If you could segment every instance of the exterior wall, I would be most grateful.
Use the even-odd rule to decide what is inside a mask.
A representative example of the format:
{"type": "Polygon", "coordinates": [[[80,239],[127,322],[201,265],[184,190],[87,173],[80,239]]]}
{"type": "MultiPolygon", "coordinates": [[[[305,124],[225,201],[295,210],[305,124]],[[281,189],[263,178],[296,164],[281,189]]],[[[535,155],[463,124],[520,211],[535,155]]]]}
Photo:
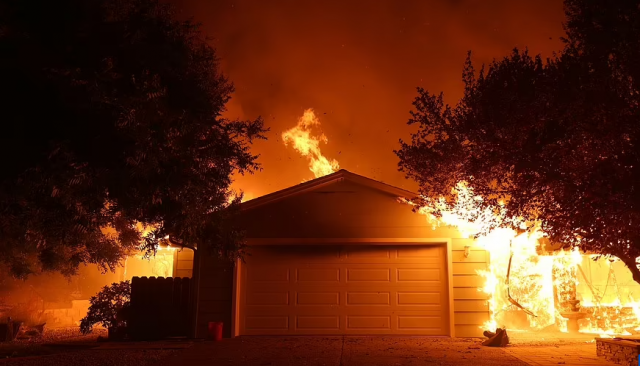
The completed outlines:
{"type": "Polygon", "coordinates": [[[193,269],[194,251],[188,248],[182,248],[184,249],[177,250],[174,255],[174,260],[173,277],[187,277],[191,278],[193,275],[193,269]]]}
{"type": "Polygon", "coordinates": [[[44,309],[41,321],[46,322],[48,327],[56,328],[57,327],[68,327],[79,326],[81,319],[87,315],[87,312],[90,305],[89,300],[71,300],[68,305],[63,307],[60,304],[44,302],[44,309]]]}
{"type": "Polygon", "coordinates": [[[452,287],[454,302],[454,324],[456,337],[482,337],[482,332],[481,325],[489,320],[488,296],[484,293],[479,291],[478,288],[483,286],[484,282],[483,278],[477,274],[476,270],[487,270],[489,261],[489,253],[480,247],[479,248],[474,239],[452,238],[452,287]],[[470,246],[469,256],[465,258],[464,254],[465,246],[470,246]]]}
{"type": "Polygon", "coordinates": [[[203,255],[199,255],[200,266],[199,275],[197,279],[198,292],[196,302],[197,306],[195,310],[197,316],[196,321],[195,338],[208,338],[208,322],[224,322],[223,337],[231,337],[231,327],[233,296],[233,275],[234,269],[232,264],[219,260],[214,257],[203,255]]]}
{"type": "MultiPolygon", "coordinates": [[[[457,229],[441,227],[434,229],[424,216],[412,212],[411,206],[399,202],[396,195],[345,180],[314,188],[309,191],[248,209],[241,214],[240,223],[246,230],[249,240],[255,243],[262,240],[285,239],[291,244],[297,244],[296,238],[301,245],[316,240],[320,242],[324,239],[352,239],[366,245],[366,239],[395,239],[390,241],[401,245],[404,238],[408,242],[428,239],[435,243],[440,240],[451,243],[450,274],[451,283],[449,287],[453,298],[453,311],[454,337],[482,337],[481,325],[489,319],[487,296],[477,289],[484,282],[475,272],[487,268],[488,254],[476,245],[472,239],[463,238],[457,229]],[[470,245],[470,256],[464,257],[464,251],[466,245],[470,245]]],[[[209,261],[203,263],[200,281],[200,297],[198,315],[198,333],[200,338],[206,334],[206,322],[215,317],[223,320],[227,329],[231,326],[233,274],[232,268],[209,261]]]]}
{"type": "Polygon", "coordinates": [[[347,181],[342,181],[317,188],[312,191],[303,193],[264,205],[252,208],[242,213],[240,220],[242,225],[247,229],[247,238],[443,238],[460,237],[457,230],[442,228],[434,231],[425,216],[413,213],[409,205],[398,202],[397,196],[347,181]]]}

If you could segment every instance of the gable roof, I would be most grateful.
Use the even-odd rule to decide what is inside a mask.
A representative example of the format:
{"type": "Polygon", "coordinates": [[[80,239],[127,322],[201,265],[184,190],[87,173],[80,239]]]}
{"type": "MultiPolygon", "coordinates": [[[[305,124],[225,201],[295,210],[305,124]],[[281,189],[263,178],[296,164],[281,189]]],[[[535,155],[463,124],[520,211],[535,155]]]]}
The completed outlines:
{"type": "Polygon", "coordinates": [[[313,190],[326,185],[341,181],[347,181],[391,194],[408,199],[413,199],[419,194],[409,191],[369,178],[342,169],[334,173],[321,177],[278,191],[241,203],[241,209],[245,210],[260,206],[313,190]]]}

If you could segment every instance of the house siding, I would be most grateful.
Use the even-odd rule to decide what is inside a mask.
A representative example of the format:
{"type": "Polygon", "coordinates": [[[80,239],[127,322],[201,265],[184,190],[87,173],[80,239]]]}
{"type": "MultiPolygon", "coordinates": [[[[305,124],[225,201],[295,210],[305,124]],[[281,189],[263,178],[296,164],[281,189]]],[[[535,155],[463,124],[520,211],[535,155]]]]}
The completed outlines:
{"type": "Polygon", "coordinates": [[[425,238],[445,238],[460,237],[460,233],[454,229],[441,227],[434,231],[425,216],[413,213],[410,206],[398,202],[397,196],[382,192],[347,181],[342,181],[320,187],[315,190],[249,209],[241,214],[240,222],[246,229],[248,238],[425,238]]]}
{"type": "Polygon", "coordinates": [[[191,278],[193,275],[193,271],[194,251],[188,248],[184,248],[176,251],[174,256],[174,260],[173,277],[186,277],[191,278]]]}
{"type": "Polygon", "coordinates": [[[488,295],[478,289],[484,285],[484,279],[475,271],[488,269],[489,253],[477,245],[476,240],[463,238],[452,238],[452,286],[454,305],[454,328],[456,337],[482,337],[482,324],[489,320],[490,316],[488,304],[488,295]],[[470,246],[469,257],[464,257],[465,246],[470,246]]]}
{"type": "Polygon", "coordinates": [[[195,334],[196,338],[209,338],[208,327],[208,322],[223,322],[223,337],[231,337],[231,327],[233,296],[233,277],[234,265],[211,256],[200,255],[200,274],[198,280],[198,288],[196,314],[197,313],[195,334]]]}

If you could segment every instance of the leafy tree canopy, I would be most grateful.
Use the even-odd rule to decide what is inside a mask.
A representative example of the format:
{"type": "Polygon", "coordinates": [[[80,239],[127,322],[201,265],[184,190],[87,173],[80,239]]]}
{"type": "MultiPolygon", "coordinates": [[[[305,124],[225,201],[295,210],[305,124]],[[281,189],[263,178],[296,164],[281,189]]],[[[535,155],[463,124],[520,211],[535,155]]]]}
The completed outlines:
{"type": "MultiPolygon", "coordinates": [[[[400,169],[420,184],[420,194],[430,198],[444,196],[453,201],[451,190],[458,181],[466,181],[475,192],[484,197],[482,205],[496,207],[502,202],[509,213],[530,222],[538,221],[554,242],[569,246],[579,245],[587,251],[620,257],[631,270],[636,281],[640,282],[636,259],[640,253],[640,65],[637,61],[640,54],[640,1],[565,0],[566,34],[564,51],[545,61],[519,50],[476,71],[469,56],[463,70],[464,96],[455,106],[446,105],[442,96],[419,88],[410,123],[420,127],[409,142],[401,142],[401,149],[396,152],[400,159],[400,169]]],[[[513,225],[512,221],[501,225],[513,225]]]]}
{"type": "Polygon", "coordinates": [[[2,99],[0,146],[2,161],[0,181],[0,262],[16,276],[24,277],[33,272],[52,270],[72,275],[81,263],[96,263],[104,269],[114,268],[124,255],[141,245],[151,252],[168,235],[174,243],[193,245],[234,256],[241,244],[239,231],[224,229],[229,198],[232,172],[252,172],[260,167],[249,148],[253,139],[263,137],[263,120],[244,121],[224,119],[222,115],[234,87],[220,72],[215,52],[192,22],[175,20],[173,9],[154,0],[94,0],[32,1],[10,0],[0,4],[0,91],[2,99]],[[143,239],[136,225],[154,228],[143,239]]]}

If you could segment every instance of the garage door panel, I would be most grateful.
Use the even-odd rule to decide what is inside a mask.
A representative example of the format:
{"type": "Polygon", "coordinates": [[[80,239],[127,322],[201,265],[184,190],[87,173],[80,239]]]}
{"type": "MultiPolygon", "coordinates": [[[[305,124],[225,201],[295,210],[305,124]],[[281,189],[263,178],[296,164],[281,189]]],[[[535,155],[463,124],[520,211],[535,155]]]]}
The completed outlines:
{"type": "Polygon", "coordinates": [[[296,278],[295,276],[297,282],[322,282],[339,283],[341,278],[340,273],[340,268],[328,268],[309,267],[305,268],[300,268],[296,270],[296,278]]]}
{"type": "Polygon", "coordinates": [[[362,306],[364,305],[369,306],[380,306],[378,305],[390,306],[392,297],[390,291],[385,292],[357,291],[348,291],[346,294],[346,305],[349,306],[357,305],[362,306]]]}
{"type": "Polygon", "coordinates": [[[359,247],[337,246],[333,248],[323,247],[309,247],[289,253],[284,249],[292,246],[262,247],[253,249],[251,259],[244,266],[241,274],[240,321],[240,333],[250,335],[291,334],[400,334],[445,335],[449,333],[447,282],[444,251],[443,247],[395,247],[373,246],[359,247]]]}
{"type": "Polygon", "coordinates": [[[289,329],[289,316],[279,316],[275,315],[273,316],[265,315],[263,316],[247,316],[245,325],[246,329],[251,330],[276,330],[285,331],[289,329]]]}
{"type": "Polygon", "coordinates": [[[417,290],[419,291],[397,291],[397,304],[400,306],[422,305],[429,306],[441,306],[445,299],[442,298],[442,293],[433,291],[417,290]]]}
{"type": "Polygon", "coordinates": [[[391,273],[392,271],[388,268],[346,268],[346,282],[391,282],[391,273]]]}
{"type": "Polygon", "coordinates": [[[247,278],[248,276],[248,282],[277,282],[288,283],[290,279],[290,273],[289,268],[285,268],[274,266],[252,266],[248,268],[247,278]]]}
{"type": "Polygon", "coordinates": [[[349,316],[348,314],[346,324],[347,330],[391,330],[391,316],[385,315],[380,316],[370,315],[357,315],[349,316]]]}
{"type": "Polygon", "coordinates": [[[443,274],[441,268],[397,268],[396,271],[397,276],[396,277],[398,282],[427,282],[434,281],[438,282],[443,280],[443,274]]]}
{"type": "Polygon", "coordinates": [[[316,291],[306,291],[304,292],[296,292],[296,305],[309,306],[319,305],[321,306],[336,305],[340,305],[340,291],[324,291],[320,292],[316,291]]]}
{"type": "Polygon", "coordinates": [[[271,291],[265,292],[253,291],[247,293],[246,302],[247,306],[256,306],[285,305],[283,306],[289,305],[289,291],[271,291]]]}
{"type": "Polygon", "coordinates": [[[300,316],[296,316],[296,328],[304,330],[340,330],[340,315],[330,316],[306,316],[302,315],[300,316]]]}

